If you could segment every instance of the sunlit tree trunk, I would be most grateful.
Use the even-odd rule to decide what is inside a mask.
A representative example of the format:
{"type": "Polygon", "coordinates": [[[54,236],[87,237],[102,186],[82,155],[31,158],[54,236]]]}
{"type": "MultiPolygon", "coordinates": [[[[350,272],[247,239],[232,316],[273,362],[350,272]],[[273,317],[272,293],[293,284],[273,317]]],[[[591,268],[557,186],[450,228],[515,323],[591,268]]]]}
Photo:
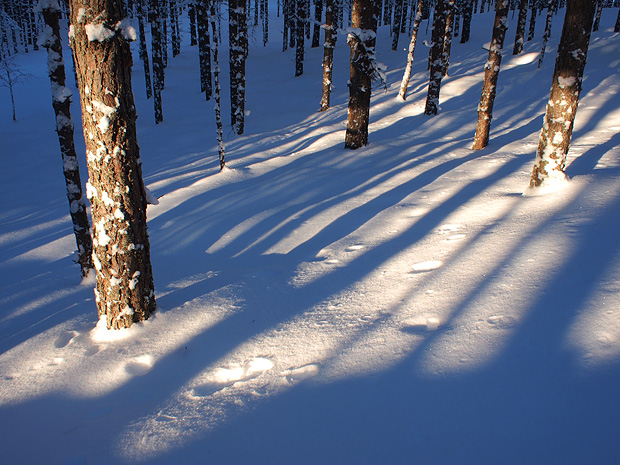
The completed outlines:
{"type": "Polygon", "coordinates": [[[46,29],[42,38],[42,45],[48,49],[48,69],[52,92],[52,103],[56,119],[56,126],[62,157],[66,189],[78,252],[78,262],[80,263],[82,276],[86,277],[93,267],[92,254],[92,239],[90,233],[90,227],[82,187],[77,156],[74,143],[74,126],[70,111],[71,93],[65,86],[66,79],[59,25],[60,9],[57,0],[49,0],[41,4],[42,8],[41,12],[46,25],[46,29]]]}
{"type": "Polygon", "coordinates": [[[377,24],[374,0],[354,0],[352,14],[352,24],[354,32],[349,33],[348,40],[351,50],[351,54],[348,115],[345,142],[345,148],[355,149],[367,145],[372,77],[374,72],[375,48],[377,24]]]}
{"type": "Polygon", "coordinates": [[[416,11],[416,15],[414,20],[411,40],[409,46],[406,66],[398,95],[402,100],[406,100],[406,93],[411,74],[415,49],[417,40],[417,35],[422,16],[422,12],[424,0],[418,0],[416,11]]]}
{"type": "Polygon", "coordinates": [[[84,130],[89,178],[87,192],[92,205],[94,261],[96,272],[96,302],[100,319],[105,321],[109,329],[125,328],[148,318],[155,309],[154,287],[150,259],[150,248],[146,225],[146,191],[143,183],[136,131],[136,112],[131,85],[132,56],[128,40],[135,40],[135,32],[127,19],[121,16],[121,0],[71,0],[71,18],[84,130]]]}
{"type": "Polygon", "coordinates": [[[488,62],[485,65],[485,74],[482,93],[478,109],[478,119],[472,150],[478,150],[483,148],[488,145],[493,106],[496,93],[497,82],[501,63],[501,53],[507,28],[508,20],[509,0],[497,0],[496,7],[496,12],[491,44],[489,50],[488,62]]]}
{"type": "Polygon", "coordinates": [[[556,60],[549,100],[547,106],[530,183],[530,188],[543,187],[566,180],[565,169],[566,159],[570,144],[580,95],[594,13],[594,3],[590,0],[567,0],[566,12],[556,60]]]}

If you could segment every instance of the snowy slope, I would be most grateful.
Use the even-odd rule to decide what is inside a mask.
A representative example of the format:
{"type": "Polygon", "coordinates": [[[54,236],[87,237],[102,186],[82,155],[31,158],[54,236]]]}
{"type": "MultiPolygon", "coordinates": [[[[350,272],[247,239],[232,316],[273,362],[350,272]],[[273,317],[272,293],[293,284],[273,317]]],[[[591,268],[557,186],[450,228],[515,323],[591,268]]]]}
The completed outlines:
{"type": "MultiPolygon", "coordinates": [[[[264,49],[257,30],[248,62],[246,135],[239,137],[225,131],[229,170],[219,173],[213,107],[199,92],[197,51],[186,36],[181,55],[170,61],[163,98],[165,123],[154,126],[152,102],[145,99],[143,75],[135,44],[134,88],[145,183],[160,201],[147,211],[159,312],[150,320],[114,337],[98,329],[92,284],[79,282],[79,268],[70,261],[75,246],[64,191],[44,51],[18,57],[18,64],[34,77],[16,90],[18,123],[12,122],[7,91],[0,93],[0,245],[0,444],[5,464],[204,464],[612,464],[619,460],[620,312],[620,35],[612,33],[617,9],[605,9],[601,29],[593,35],[567,173],[573,178],[564,191],[540,197],[522,197],[529,178],[549,89],[562,18],[556,17],[543,68],[536,69],[542,29],[519,57],[503,57],[489,148],[471,152],[486,53],[481,46],[490,39],[492,14],[475,15],[470,43],[453,43],[449,76],[442,82],[440,115],[423,116],[427,79],[426,21],[422,23],[408,101],[396,100],[407,52],[391,52],[387,28],[378,31],[378,56],[387,66],[388,91],[377,88],[372,101],[369,147],[344,151],[349,51],[341,34],[336,49],[333,108],[319,114],[322,49],[306,49],[305,75],[294,79],[294,49],[281,53],[281,18],[272,17],[270,45],[264,49]]],[[[506,48],[511,51],[516,17],[510,20],[506,48]]]]}

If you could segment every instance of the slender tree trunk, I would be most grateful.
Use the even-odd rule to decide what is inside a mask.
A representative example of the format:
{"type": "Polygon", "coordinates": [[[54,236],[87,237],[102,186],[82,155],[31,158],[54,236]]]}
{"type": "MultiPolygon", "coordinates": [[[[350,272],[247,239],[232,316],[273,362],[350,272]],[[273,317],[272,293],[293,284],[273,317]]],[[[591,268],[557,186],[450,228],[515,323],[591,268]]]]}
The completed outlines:
{"type": "Polygon", "coordinates": [[[566,180],[565,167],[581,90],[594,13],[594,3],[590,0],[568,0],[561,37],[558,49],[549,100],[541,132],[530,184],[531,188],[549,186],[566,180]]]}
{"type": "Polygon", "coordinates": [[[400,32],[402,17],[403,4],[404,0],[395,0],[394,13],[394,18],[392,26],[392,51],[397,51],[400,32]]]}
{"type": "Polygon", "coordinates": [[[74,126],[70,111],[71,93],[65,86],[65,71],[59,25],[60,8],[56,0],[49,0],[43,7],[41,12],[47,27],[48,32],[42,45],[46,47],[48,52],[48,69],[52,92],[52,103],[56,118],[56,125],[63,163],[63,169],[74,234],[76,238],[78,253],[78,259],[83,277],[87,276],[90,270],[94,267],[92,257],[93,247],[85,201],[83,195],[77,155],[74,143],[74,126]]]}
{"type": "Polygon", "coordinates": [[[323,85],[320,111],[326,111],[330,106],[330,100],[332,80],[334,41],[335,30],[334,19],[334,0],[325,0],[325,38],[323,64],[323,85]]]}
{"type": "Polygon", "coordinates": [[[87,189],[91,202],[94,231],[93,245],[94,249],[93,259],[97,277],[96,300],[100,320],[104,320],[109,329],[121,329],[148,318],[155,309],[154,287],[150,259],[150,248],[146,225],[146,191],[143,183],[135,123],[136,113],[131,84],[132,58],[128,40],[136,36],[127,19],[121,17],[121,0],[71,0],[73,40],[78,76],[89,177],[87,189]]]}
{"type": "Polygon", "coordinates": [[[488,62],[485,65],[485,75],[481,99],[478,108],[478,119],[472,150],[480,150],[488,145],[492,116],[493,105],[496,93],[496,88],[501,62],[501,52],[507,28],[508,20],[509,0],[498,0],[496,4],[496,13],[491,44],[489,50],[488,62]]]}
{"type": "Polygon", "coordinates": [[[603,0],[598,0],[597,5],[594,21],[593,28],[592,30],[595,32],[598,31],[600,25],[600,21],[604,4],[603,0]]]}
{"type": "Polygon", "coordinates": [[[140,42],[140,57],[143,63],[145,79],[146,93],[147,99],[151,99],[153,92],[150,70],[148,52],[146,43],[146,39],[144,23],[144,15],[143,0],[139,0],[138,9],[139,38],[140,42]]]}
{"type": "Polygon", "coordinates": [[[172,49],[173,57],[179,56],[181,49],[181,37],[179,27],[178,12],[176,0],[170,0],[170,17],[172,40],[172,49]]]}
{"type": "Polygon", "coordinates": [[[615,33],[620,32],[620,10],[619,8],[618,14],[615,25],[614,30],[615,33]]]}
{"type": "Polygon", "coordinates": [[[304,70],[303,68],[304,54],[304,26],[306,17],[305,16],[305,5],[303,0],[297,0],[297,11],[296,18],[297,16],[296,27],[296,49],[295,72],[295,76],[297,77],[302,75],[304,70]]]}
{"type": "Polygon", "coordinates": [[[406,93],[411,74],[415,49],[417,40],[417,35],[422,16],[422,11],[424,3],[424,0],[418,0],[415,17],[413,25],[412,35],[408,50],[407,63],[401,83],[400,90],[398,96],[404,101],[406,98],[406,93]]]}
{"type": "Polygon", "coordinates": [[[375,47],[377,24],[374,0],[353,0],[352,25],[355,32],[349,33],[348,40],[351,50],[351,55],[348,115],[345,142],[345,148],[355,149],[367,145],[372,77],[374,73],[375,47]]]}
{"type": "Polygon", "coordinates": [[[162,99],[161,95],[164,85],[164,66],[162,54],[161,22],[159,12],[159,0],[150,0],[151,8],[150,12],[151,16],[152,53],[153,71],[153,96],[155,119],[155,123],[159,125],[163,120],[162,99]]]}
{"type": "Polygon", "coordinates": [[[212,31],[213,54],[214,72],[215,96],[214,94],[215,104],[215,113],[217,133],[218,151],[220,167],[220,170],[223,170],[225,166],[225,149],[223,137],[223,126],[221,116],[221,93],[220,78],[219,55],[219,44],[216,26],[216,21],[215,0],[209,0],[209,13],[212,31]]]}
{"type": "Polygon", "coordinates": [[[201,92],[204,92],[206,100],[210,100],[212,93],[211,64],[211,58],[209,32],[209,21],[208,17],[209,11],[208,0],[199,0],[195,7],[197,24],[197,31],[199,51],[199,64],[201,88],[201,92]]]}
{"type": "Polygon", "coordinates": [[[427,115],[436,115],[438,112],[441,81],[444,74],[444,64],[446,61],[444,55],[445,48],[444,47],[447,19],[454,4],[454,0],[437,0],[435,8],[433,25],[432,38],[429,57],[430,71],[430,77],[425,109],[424,113],[427,115]]]}
{"type": "Polygon", "coordinates": [[[261,0],[262,23],[263,35],[263,45],[266,46],[268,42],[269,34],[269,13],[268,4],[269,4],[268,0],[261,0]]]}
{"type": "Polygon", "coordinates": [[[450,54],[451,50],[453,30],[454,16],[454,3],[448,14],[446,21],[446,27],[444,39],[443,54],[443,66],[442,73],[444,77],[447,75],[448,71],[450,54]]]}
{"type": "Polygon", "coordinates": [[[471,22],[473,11],[473,0],[464,0],[463,13],[463,26],[462,30],[460,43],[465,43],[469,41],[471,28],[471,22]]]}
{"type": "Polygon", "coordinates": [[[531,0],[530,3],[531,7],[531,11],[529,27],[528,33],[527,40],[530,41],[533,39],[535,32],[535,25],[539,0],[531,0]]]}
{"type": "Polygon", "coordinates": [[[515,36],[515,42],[513,50],[513,55],[517,55],[522,53],[524,44],[524,37],[527,18],[528,4],[528,0],[520,0],[519,8],[519,12],[515,36]]]}
{"type": "Polygon", "coordinates": [[[283,42],[282,51],[286,51],[288,49],[289,33],[289,22],[290,24],[289,15],[289,6],[290,0],[283,0],[283,7],[282,5],[283,12],[282,17],[283,15],[283,42]]]}
{"type": "Polygon", "coordinates": [[[244,133],[245,99],[245,67],[247,44],[246,5],[245,0],[229,0],[229,48],[230,70],[231,106],[231,124],[236,134],[240,135],[244,133]]]}
{"type": "Polygon", "coordinates": [[[320,27],[322,15],[323,5],[323,0],[315,0],[315,19],[313,35],[311,47],[314,48],[319,46],[320,42],[320,27]]]}
{"type": "Polygon", "coordinates": [[[190,46],[194,46],[198,44],[197,37],[197,31],[196,24],[197,20],[196,15],[196,7],[194,3],[190,3],[188,6],[188,12],[190,31],[190,46]]]}
{"type": "Polygon", "coordinates": [[[538,62],[538,68],[540,68],[542,64],[546,48],[547,43],[551,33],[552,20],[555,7],[555,0],[550,0],[547,12],[546,20],[545,29],[543,37],[543,42],[538,62]]]}

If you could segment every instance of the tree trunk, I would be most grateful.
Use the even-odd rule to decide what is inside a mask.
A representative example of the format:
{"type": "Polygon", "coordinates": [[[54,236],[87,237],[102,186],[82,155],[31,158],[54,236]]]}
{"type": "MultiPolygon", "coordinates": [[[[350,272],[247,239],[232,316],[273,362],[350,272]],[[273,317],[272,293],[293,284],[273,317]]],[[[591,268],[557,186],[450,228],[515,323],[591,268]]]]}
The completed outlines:
{"type": "Polygon", "coordinates": [[[531,11],[529,28],[528,33],[527,40],[530,41],[533,39],[535,32],[535,25],[537,13],[538,3],[539,0],[531,0],[530,5],[531,3],[531,11]]]}
{"type": "Polygon", "coordinates": [[[205,95],[206,101],[210,100],[212,93],[211,64],[211,58],[209,32],[209,21],[208,17],[209,11],[208,0],[199,0],[195,7],[196,11],[197,30],[199,53],[199,63],[201,90],[205,95]]]}
{"type": "Polygon", "coordinates": [[[620,32],[620,9],[619,9],[617,18],[614,29],[614,32],[620,32]]]}
{"type": "Polygon", "coordinates": [[[150,72],[149,60],[146,42],[146,39],[144,23],[144,15],[143,0],[139,0],[138,11],[139,34],[140,46],[140,57],[143,63],[144,69],[146,92],[147,99],[151,99],[153,91],[150,72]]]}
{"type": "Polygon", "coordinates": [[[297,77],[303,75],[304,47],[304,36],[305,12],[305,2],[302,0],[296,0],[297,11],[296,18],[297,18],[296,25],[296,48],[295,71],[295,76],[297,77]]]}
{"type": "Polygon", "coordinates": [[[323,0],[315,0],[315,19],[313,35],[311,47],[314,48],[319,46],[320,40],[320,27],[322,15],[323,5],[323,0]]]}
{"type": "Polygon", "coordinates": [[[422,12],[424,0],[418,0],[415,19],[413,25],[412,35],[408,51],[407,62],[403,77],[401,83],[399,94],[399,97],[404,101],[406,98],[406,92],[411,75],[414,53],[417,39],[417,35],[422,16],[422,12]]]}
{"type": "Polygon", "coordinates": [[[330,100],[332,80],[334,41],[335,30],[334,19],[334,0],[325,0],[325,38],[323,64],[323,82],[321,104],[320,111],[325,111],[330,108],[330,100]]]}
{"type": "Polygon", "coordinates": [[[600,21],[602,13],[603,6],[603,0],[598,0],[597,5],[594,21],[593,28],[592,30],[595,32],[598,31],[600,25],[600,21]]]}
{"type": "Polygon", "coordinates": [[[492,112],[496,91],[497,81],[500,69],[501,61],[501,52],[507,28],[508,20],[509,0],[498,0],[496,4],[496,13],[491,44],[489,50],[488,62],[485,65],[485,75],[481,99],[478,108],[478,119],[472,150],[480,150],[488,145],[490,128],[492,117],[492,112]]]}
{"type": "Polygon", "coordinates": [[[434,15],[432,37],[429,60],[430,70],[430,75],[428,91],[424,113],[427,115],[436,115],[438,112],[441,81],[444,74],[444,65],[445,61],[444,52],[444,47],[447,19],[454,4],[454,0],[437,0],[434,15]]]}
{"type": "Polygon", "coordinates": [[[455,2],[453,2],[452,9],[451,7],[446,19],[446,27],[444,39],[443,54],[442,58],[443,60],[443,65],[442,74],[444,77],[448,74],[449,61],[451,49],[453,29],[454,15],[454,6],[455,2]]]}
{"type": "Polygon", "coordinates": [[[513,55],[517,55],[522,53],[524,44],[524,37],[527,18],[528,4],[528,0],[520,0],[519,8],[519,12],[515,36],[515,42],[513,50],[513,55]]]}
{"type": "Polygon", "coordinates": [[[463,9],[463,24],[460,43],[465,43],[469,41],[471,28],[471,22],[473,11],[473,0],[466,0],[463,9]]]}
{"type": "Polygon", "coordinates": [[[97,278],[95,294],[100,320],[104,320],[109,329],[121,329],[148,318],[155,309],[154,287],[150,259],[150,248],[146,225],[146,193],[142,178],[135,122],[136,113],[131,84],[132,57],[128,40],[135,39],[135,32],[127,19],[121,17],[122,0],[71,0],[73,41],[77,67],[89,177],[87,189],[91,202],[94,228],[93,257],[97,278]]]}
{"type": "Polygon", "coordinates": [[[392,26],[392,51],[396,51],[398,47],[398,44],[401,26],[403,5],[404,0],[395,0],[394,13],[394,18],[392,26]]]}
{"type": "Polygon", "coordinates": [[[562,32],[558,49],[549,100],[541,132],[530,184],[532,188],[549,186],[566,180],[565,169],[566,159],[570,144],[581,89],[594,13],[594,3],[590,0],[567,0],[567,5],[562,32]]]}
{"type": "Polygon", "coordinates": [[[245,0],[229,0],[229,48],[230,70],[231,106],[231,122],[234,132],[239,135],[243,134],[244,130],[245,102],[245,68],[247,44],[246,4],[245,0]]]}
{"type": "Polygon", "coordinates": [[[215,112],[219,160],[220,166],[220,170],[224,169],[225,165],[225,149],[223,137],[223,126],[221,116],[221,90],[220,81],[219,52],[219,42],[216,27],[216,21],[215,0],[209,0],[209,13],[212,31],[213,55],[214,68],[215,100],[215,112]]]}
{"type": "Polygon", "coordinates": [[[263,45],[266,46],[268,42],[269,32],[269,19],[268,0],[261,0],[261,14],[262,18],[263,40],[263,45]]]}
{"type": "Polygon", "coordinates": [[[41,12],[47,27],[47,34],[41,44],[47,48],[48,54],[48,69],[52,92],[52,103],[56,118],[56,125],[63,163],[63,169],[71,217],[78,250],[78,262],[80,263],[82,276],[86,277],[93,267],[92,254],[92,239],[90,233],[90,226],[87,214],[86,205],[82,191],[82,187],[77,156],[74,143],[74,127],[70,111],[71,93],[65,86],[66,79],[59,25],[60,8],[56,0],[49,0],[43,7],[41,12]]]}
{"type": "Polygon", "coordinates": [[[153,72],[153,91],[154,103],[155,123],[159,125],[163,120],[162,100],[161,93],[164,86],[164,66],[162,54],[162,43],[161,24],[159,12],[159,0],[150,0],[151,8],[150,12],[151,18],[152,52],[153,72]]]}
{"type": "Polygon", "coordinates": [[[354,0],[352,14],[352,24],[354,32],[349,33],[348,40],[351,50],[350,78],[347,128],[345,140],[345,148],[355,149],[367,145],[372,77],[374,73],[375,47],[377,24],[374,0],[354,0]]]}
{"type": "Polygon", "coordinates": [[[548,7],[546,19],[545,30],[543,37],[543,42],[538,62],[538,68],[540,68],[542,64],[546,48],[547,43],[551,33],[552,19],[555,6],[555,0],[550,0],[548,7]]]}
{"type": "Polygon", "coordinates": [[[190,3],[188,6],[188,12],[190,31],[190,46],[194,46],[197,45],[197,31],[196,24],[197,20],[196,15],[196,7],[194,3],[190,3]]]}

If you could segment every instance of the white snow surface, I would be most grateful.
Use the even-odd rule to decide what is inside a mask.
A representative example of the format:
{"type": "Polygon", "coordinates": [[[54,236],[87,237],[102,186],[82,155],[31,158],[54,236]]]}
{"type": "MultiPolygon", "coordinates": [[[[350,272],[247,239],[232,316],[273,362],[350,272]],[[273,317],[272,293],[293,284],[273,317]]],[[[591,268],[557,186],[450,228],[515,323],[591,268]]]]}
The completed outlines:
{"type": "MultiPolygon", "coordinates": [[[[428,79],[426,48],[417,47],[407,101],[396,100],[407,51],[392,52],[388,26],[378,28],[376,57],[386,64],[387,92],[373,91],[369,146],[353,151],[344,150],[349,47],[339,40],[335,50],[332,109],[319,113],[322,49],[306,49],[305,75],[294,79],[294,49],[283,53],[274,3],[270,41],[252,40],[247,69],[246,135],[235,136],[225,127],[228,169],[220,173],[213,106],[200,94],[197,50],[185,35],[180,56],[170,58],[163,95],[164,124],[155,125],[135,42],[133,80],[143,177],[158,204],[148,206],[150,243],[158,310],[150,320],[125,331],[110,332],[98,321],[92,277],[83,281],[72,259],[75,248],[50,100],[45,50],[18,56],[15,61],[34,78],[15,87],[18,122],[12,122],[8,92],[0,92],[0,423],[2,463],[11,464],[360,464],[611,464],[620,458],[620,241],[620,85],[619,34],[613,34],[616,8],[605,9],[600,29],[593,34],[567,166],[568,181],[547,195],[525,196],[553,75],[553,52],[537,70],[543,23],[521,57],[503,56],[489,147],[471,152],[487,52],[480,46],[491,37],[494,13],[474,16],[470,43],[453,42],[448,76],[442,81],[439,115],[423,115],[428,79]]],[[[83,134],[75,132],[83,183],[87,178],[83,134]]],[[[229,121],[228,86],[223,84],[223,121],[229,121]]],[[[79,122],[80,104],[75,97],[71,112],[79,122]]],[[[555,52],[559,34],[553,35],[547,47],[555,52]]],[[[66,87],[78,93],[70,75],[66,87]]],[[[561,30],[562,13],[553,28],[561,30]]]]}

